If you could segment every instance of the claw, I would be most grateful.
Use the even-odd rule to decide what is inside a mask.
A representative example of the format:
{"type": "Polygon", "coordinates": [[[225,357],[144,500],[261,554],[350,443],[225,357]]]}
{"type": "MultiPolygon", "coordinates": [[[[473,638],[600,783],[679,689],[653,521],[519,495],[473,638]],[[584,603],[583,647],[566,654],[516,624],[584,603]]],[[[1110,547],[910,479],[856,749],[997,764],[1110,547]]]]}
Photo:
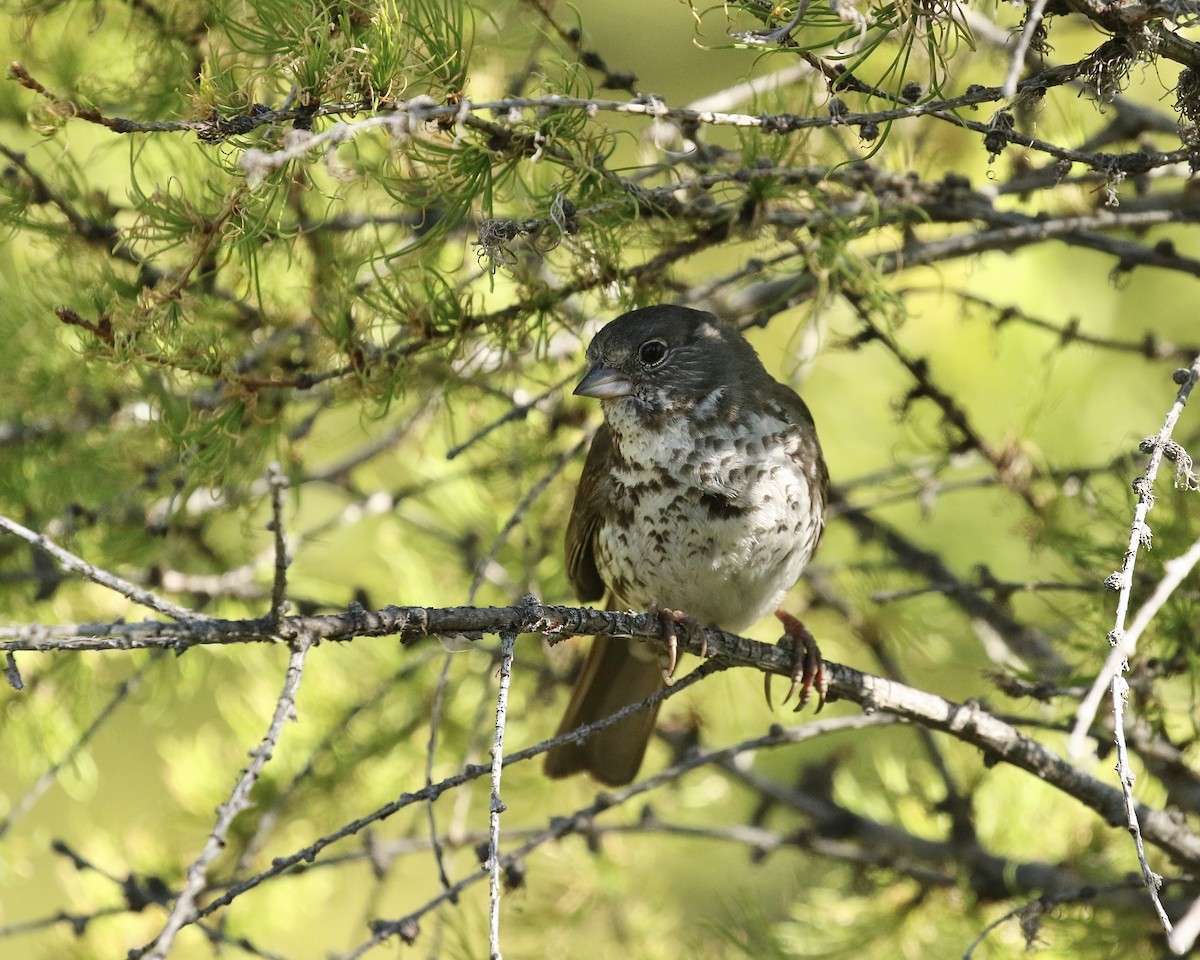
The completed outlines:
{"type": "MultiPolygon", "coordinates": [[[[785,704],[798,693],[796,712],[800,711],[808,702],[814,689],[818,698],[816,712],[820,712],[826,701],[828,681],[818,646],[810,631],[795,617],[782,610],[777,610],[776,615],[784,627],[785,637],[791,640],[794,651],[794,662],[789,690],[781,703],[785,704]]],[[[766,681],[767,704],[771,706],[770,689],[770,678],[768,674],[766,681]]]]}
{"type": "Polygon", "coordinates": [[[651,607],[651,613],[658,617],[663,629],[663,636],[667,646],[667,660],[662,672],[665,684],[669,686],[674,683],[674,674],[678,660],[678,637],[676,626],[686,619],[686,615],[680,611],[660,608],[656,604],[651,607]]]}
{"type": "Polygon", "coordinates": [[[669,686],[673,683],[678,654],[678,640],[673,621],[664,618],[664,632],[667,645],[667,661],[662,671],[664,682],[669,686]]]}

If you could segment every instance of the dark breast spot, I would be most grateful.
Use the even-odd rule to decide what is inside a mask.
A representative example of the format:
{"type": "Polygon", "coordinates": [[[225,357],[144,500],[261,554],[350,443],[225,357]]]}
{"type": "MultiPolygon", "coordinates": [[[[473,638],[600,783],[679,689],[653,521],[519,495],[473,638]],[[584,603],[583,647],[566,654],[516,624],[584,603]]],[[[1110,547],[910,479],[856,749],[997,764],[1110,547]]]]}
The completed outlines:
{"type": "Polygon", "coordinates": [[[735,519],[741,517],[746,511],[746,505],[741,503],[736,499],[718,493],[705,493],[700,498],[699,503],[707,512],[710,518],[714,520],[723,519],[735,519]]]}

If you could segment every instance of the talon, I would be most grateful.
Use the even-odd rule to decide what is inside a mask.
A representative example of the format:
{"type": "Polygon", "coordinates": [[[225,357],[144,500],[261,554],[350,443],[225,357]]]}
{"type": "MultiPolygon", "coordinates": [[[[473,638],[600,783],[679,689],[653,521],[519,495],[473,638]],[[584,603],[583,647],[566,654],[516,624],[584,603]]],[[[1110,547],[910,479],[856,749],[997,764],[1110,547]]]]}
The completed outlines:
{"type": "Polygon", "coordinates": [[[676,663],[675,648],[671,645],[668,652],[668,661],[661,671],[663,681],[666,686],[672,686],[674,682],[674,671],[676,663]]]}
{"type": "MultiPolygon", "coordinates": [[[[798,692],[797,705],[794,712],[798,712],[808,703],[815,688],[818,699],[816,713],[825,705],[828,681],[818,646],[810,631],[795,617],[782,610],[777,610],[776,615],[783,625],[786,639],[791,641],[794,653],[794,661],[789,689],[782,703],[786,704],[798,692]]],[[[767,699],[770,706],[769,674],[767,684],[767,699]]]]}
{"type": "Polygon", "coordinates": [[[664,639],[667,645],[667,662],[662,672],[664,681],[669,687],[673,682],[678,659],[678,638],[676,625],[684,619],[684,615],[679,611],[667,609],[655,609],[654,612],[662,624],[664,639]]]}
{"type": "MultiPolygon", "coordinates": [[[[666,645],[666,650],[662,672],[664,682],[669,686],[674,682],[674,675],[678,661],[679,647],[678,624],[686,624],[689,637],[693,634],[693,630],[699,630],[702,626],[682,611],[661,607],[656,601],[649,605],[648,614],[657,618],[662,626],[662,637],[666,645]]],[[[707,636],[701,632],[701,656],[707,656],[707,636]]]]}
{"type": "MultiPolygon", "coordinates": [[[[793,673],[790,680],[788,689],[780,705],[786,706],[790,701],[797,694],[797,690],[801,687],[801,683],[804,673],[798,673],[796,667],[793,667],[793,673]]],[[[804,704],[809,694],[807,685],[805,685],[798,699],[797,710],[804,704]]]]}

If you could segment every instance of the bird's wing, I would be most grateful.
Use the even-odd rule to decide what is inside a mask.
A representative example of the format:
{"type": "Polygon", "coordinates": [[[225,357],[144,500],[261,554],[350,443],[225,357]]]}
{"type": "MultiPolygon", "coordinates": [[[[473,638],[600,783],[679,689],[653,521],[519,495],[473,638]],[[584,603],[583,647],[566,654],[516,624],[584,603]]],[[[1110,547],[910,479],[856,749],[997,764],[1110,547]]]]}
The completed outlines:
{"type": "Polygon", "coordinates": [[[601,424],[593,438],[580,479],[566,533],[566,570],[569,581],[582,602],[598,601],[605,593],[605,585],[597,568],[595,554],[595,540],[601,519],[607,514],[610,495],[612,466],[615,450],[611,431],[606,424],[601,424]]]}

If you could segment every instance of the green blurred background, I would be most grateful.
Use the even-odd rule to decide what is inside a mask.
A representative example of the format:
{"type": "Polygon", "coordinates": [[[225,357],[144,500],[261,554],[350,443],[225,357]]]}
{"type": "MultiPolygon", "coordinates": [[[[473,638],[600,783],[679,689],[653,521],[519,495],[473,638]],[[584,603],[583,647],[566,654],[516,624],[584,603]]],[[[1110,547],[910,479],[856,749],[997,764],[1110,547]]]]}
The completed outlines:
{"type": "MultiPolygon", "coordinates": [[[[599,416],[593,405],[553,390],[525,415],[475,440],[482,428],[571,375],[595,326],[633,304],[686,298],[749,261],[812,245],[746,283],[828,263],[830,247],[863,263],[903,242],[901,229],[860,227],[818,238],[755,222],[639,283],[591,283],[568,301],[554,291],[603,267],[644,262],[678,238],[685,224],[620,210],[583,217],[579,234],[491,273],[478,267],[474,228],[486,217],[539,218],[560,190],[583,208],[614,188],[598,167],[656,185],[686,176],[642,117],[572,114],[554,134],[574,163],[506,153],[478,132],[426,127],[407,139],[363,134],[327,158],[317,151],[244,193],[207,248],[203,231],[244,183],[243,151],[279,147],[283,125],[210,145],[187,133],[117,135],[10,81],[0,85],[0,138],[8,151],[0,271],[0,420],[13,430],[0,459],[0,509],[91,561],[215,615],[238,619],[266,611],[271,574],[265,465],[279,459],[289,476],[290,597],[301,611],[406,605],[508,604],[526,593],[570,604],[560,547],[581,458],[572,459],[506,532],[513,510],[599,416]],[[248,386],[247,372],[277,379],[334,369],[343,372],[310,390],[248,386]],[[56,306],[112,320],[114,344],[55,319],[56,306]],[[360,229],[329,226],[344,214],[424,216],[429,229],[380,220],[360,229]],[[114,232],[85,237],[64,208],[114,232]]],[[[955,452],[951,431],[880,342],[857,343],[863,324],[830,282],[748,334],[774,375],[798,387],[814,412],[835,484],[971,583],[981,568],[1012,584],[1057,583],[1058,590],[1014,590],[1002,603],[1046,637],[1067,665],[1063,687],[1086,685],[1106,654],[1114,601],[1098,585],[1120,563],[1132,513],[1137,441],[1160,428],[1182,355],[1147,359],[1134,348],[1147,337],[1196,346],[1195,277],[1166,270],[1114,271],[1114,257],[1052,242],[863,280],[884,330],[1012,461],[1039,501],[1032,511],[976,452],[955,452]],[[1130,347],[1103,348],[1023,323],[1023,314],[1130,347]]],[[[134,912],[120,884],[131,876],[177,888],[273,711],[287,661],[286,648],[234,645],[170,654],[21,655],[26,690],[0,694],[0,817],[20,812],[0,839],[0,953],[7,957],[115,957],[155,936],[166,915],[159,905],[134,912]],[[19,806],[46,769],[71,754],[28,811],[19,806]],[[72,747],[114,697],[113,708],[80,751],[72,747]],[[60,840],[94,867],[81,869],[54,844],[60,840]]],[[[457,48],[464,91],[475,102],[498,98],[532,61],[525,91],[588,91],[597,78],[534,4],[360,6],[268,0],[165,4],[7,4],[4,51],[61,98],[139,120],[233,116],[255,103],[450,94],[435,38],[457,48]]],[[[503,906],[503,948],[508,957],[952,957],[1029,894],[987,902],[955,862],[923,880],[894,864],[813,847],[811,836],[759,858],[746,842],[664,832],[633,803],[599,817],[593,846],[577,835],[538,849],[503,906]]],[[[363,638],[312,650],[296,712],[211,878],[256,871],[423,783],[442,648],[363,638]]],[[[369,920],[404,916],[439,892],[426,807],[417,804],[234,902],[212,937],[188,927],[171,955],[341,956],[366,940],[369,920]]],[[[1070,703],[1005,698],[990,671],[1037,679],[1039,665],[990,657],[980,632],[943,592],[881,598],[928,582],[834,517],[810,576],[848,601],[910,684],[956,701],[981,697],[1059,750],[1070,703]]],[[[553,10],[554,22],[674,107],[796,63],[795,52],[734,45],[725,31],[758,22],[745,10],[610,1],[553,10]]],[[[1137,869],[1129,838],[1051,788],[951,741],[937,741],[949,777],[971,800],[980,845],[1015,861],[1051,861],[1103,886],[1137,869]]],[[[808,784],[858,814],[928,839],[947,836],[946,779],[913,730],[895,727],[835,736],[754,756],[753,769],[785,785],[808,784]]],[[[893,127],[870,163],[932,184],[954,171],[986,193],[1039,159],[1012,149],[990,160],[977,134],[925,120],[893,127]]],[[[24,543],[0,540],[4,619],[52,624],[142,617],[119,596],[69,577],[58,583],[24,543]]],[[[495,687],[494,637],[450,658],[432,768],[434,781],[486,757],[495,687]]],[[[1150,957],[1159,951],[1149,907],[1119,896],[1059,907],[1038,932],[1043,957],[1150,957]]],[[[1195,576],[1143,641],[1147,658],[1184,660],[1136,705],[1195,760],[1195,576]]],[[[757,673],[731,670],[673,698],[662,721],[724,746],[799,718],[766,709],[757,673]]],[[[506,743],[515,750],[552,733],[579,646],[520,638],[506,743]]],[[[649,794],[657,818],[704,832],[749,823],[761,798],[721,770],[706,767],[649,794]]],[[[904,68],[889,40],[859,70],[882,83],[999,84],[1008,61],[985,44],[944,41],[932,63],[918,43],[904,68]]],[[[837,127],[792,138],[710,127],[703,141],[743,157],[836,170],[873,147],[837,127]]],[[[509,841],[590,803],[597,787],[582,780],[550,785],[529,762],[505,773],[509,841]]],[[[463,958],[487,954],[486,888],[424,919],[418,944],[381,950],[463,958]]],[[[489,798],[479,780],[434,804],[452,880],[474,869],[489,798]]],[[[878,652],[803,583],[791,596],[829,659],[882,673],[878,652]]],[[[1194,493],[1160,489],[1143,588],[1196,536],[1194,493]]],[[[1028,121],[1038,137],[1074,145],[1109,118],[1092,100],[1060,89],[1028,121]]],[[[1058,216],[1097,208],[1102,186],[1068,182],[1054,189],[1005,194],[997,206],[1058,216]]],[[[823,113],[830,93],[812,76],[731,111],[823,113]]],[[[1133,70],[1124,96],[1161,112],[1172,66],[1133,70]]],[[[1066,62],[1100,42],[1092,26],[1056,21],[1054,57],[1066,62]]],[[[989,934],[976,957],[1018,956],[1026,939],[1011,921],[989,934]]],[[[1181,225],[1132,239],[1200,256],[1195,230],[1181,225]]],[[[760,208],[812,210],[818,191],[780,184],[760,208]]],[[[777,807],[761,823],[779,834],[833,829],[777,807]]],[[[1145,775],[1139,797],[1161,807],[1165,790],[1145,775]]],[[[654,743],[643,772],[664,767],[671,751],[654,743]]],[[[1112,759],[1084,764],[1111,783],[1112,759]]],[[[1015,12],[984,8],[1011,28],[1015,12]]],[[[1200,433],[1185,415],[1181,443],[1200,433]]]]}

